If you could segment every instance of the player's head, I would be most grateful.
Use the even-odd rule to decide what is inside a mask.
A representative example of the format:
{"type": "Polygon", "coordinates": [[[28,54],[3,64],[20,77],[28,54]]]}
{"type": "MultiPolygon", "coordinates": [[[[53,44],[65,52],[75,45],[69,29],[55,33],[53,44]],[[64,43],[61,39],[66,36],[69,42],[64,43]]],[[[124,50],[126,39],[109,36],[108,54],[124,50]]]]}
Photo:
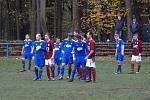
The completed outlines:
{"type": "Polygon", "coordinates": [[[93,38],[92,37],[92,33],[91,32],[87,32],[86,37],[87,35],[87,39],[93,38]]]}
{"type": "Polygon", "coordinates": [[[73,37],[72,33],[68,33],[67,36],[68,39],[72,39],[72,35],[73,37]]]}
{"type": "Polygon", "coordinates": [[[82,38],[80,34],[79,34],[77,35],[76,36],[77,40],[80,41],[82,40],[82,38]]]}
{"type": "Polygon", "coordinates": [[[118,20],[121,20],[121,16],[118,16],[118,20]]]}
{"type": "Polygon", "coordinates": [[[85,33],[82,32],[81,35],[82,39],[85,40],[86,40],[87,37],[85,33]]]}
{"type": "Polygon", "coordinates": [[[42,34],[38,33],[36,35],[36,40],[39,41],[41,40],[41,35],[42,34]]]}
{"type": "Polygon", "coordinates": [[[57,43],[60,43],[61,41],[59,37],[57,37],[56,40],[57,43]]]}
{"type": "Polygon", "coordinates": [[[45,34],[44,38],[46,39],[44,40],[49,40],[49,35],[47,34],[45,34]]]}
{"type": "Polygon", "coordinates": [[[28,35],[27,33],[25,36],[26,39],[29,39],[30,37],[29,33],[28,35]]]}
{"type": "Polygon", "coordinates": [[[119,34],[115,34],[114,36],[115,40],[118,40],[119,38],[119,34]]]}
{"type": "Polygon", "coordinates": [[[135,17],[132,19],[133,23],[137,22],[136,21],[136,18],[135,17]]]}
{"type": "Polygon", "coordinates": [[[138,38],[138,34],[134,34],[133,36],[133,40],[139,39],[138,38]]]}

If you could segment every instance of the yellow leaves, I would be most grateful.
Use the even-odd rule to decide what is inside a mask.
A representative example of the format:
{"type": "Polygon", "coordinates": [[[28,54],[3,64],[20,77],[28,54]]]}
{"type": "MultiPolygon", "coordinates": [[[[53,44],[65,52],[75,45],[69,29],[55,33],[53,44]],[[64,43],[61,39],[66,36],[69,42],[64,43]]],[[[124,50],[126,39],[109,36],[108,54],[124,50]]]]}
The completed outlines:
{"type": "Polygon", "coordinates": [[[89,2],[88,1],[89,8],[87,10],[88,15],[82,18],[81,17],[82,22],[82,26],[81,27],[87,28],[93,31],[94,32],[96,32],[97,29],[102,30],[104,30],[108,32],[111,32],[111,30],[114,26],[115,25],[114,22],[114,15],[115,17],[118,13],[119,15],[123,14],[124,11],[122,10],[125,10],[120,7],[121,3],[121,0],[111,0],[111,2],[110,2],[107,0],[88,0],[89,2]]]}

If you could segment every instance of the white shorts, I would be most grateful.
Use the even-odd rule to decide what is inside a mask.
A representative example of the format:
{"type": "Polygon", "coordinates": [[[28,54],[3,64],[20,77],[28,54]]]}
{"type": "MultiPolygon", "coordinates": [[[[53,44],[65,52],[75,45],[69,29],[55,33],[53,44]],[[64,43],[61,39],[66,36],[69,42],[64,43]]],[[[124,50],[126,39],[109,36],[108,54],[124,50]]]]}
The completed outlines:
{"type": "Polygon", "coordinates": [[[51,59],[45,59],[45,65],[47,66],[48,65],[52,65],[53,64],[53,60],[51,59]]]}
{"type": "Polygon", "coordinates": [[[137,62],[141,62],[141,56],[136,56],[132,55],[131,61],[132,61],[135,62],[133,61],[137,62]]]}
{"type": "Polygon", "coordinates": [[[95,60],[89,59],[87,59],[86,64],[87,68],[88,67],[96,68],[96,65],[95,60]]]}

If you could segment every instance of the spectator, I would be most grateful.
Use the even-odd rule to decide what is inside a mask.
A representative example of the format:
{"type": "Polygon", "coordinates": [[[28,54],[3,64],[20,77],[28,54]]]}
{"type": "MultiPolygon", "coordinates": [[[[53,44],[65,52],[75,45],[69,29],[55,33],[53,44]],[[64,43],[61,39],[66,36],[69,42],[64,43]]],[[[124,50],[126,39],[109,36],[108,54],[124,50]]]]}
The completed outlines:
{"type": "Polygon", "coordinates": [[[148,21],[147,27],[146,25],[148,39],[148,42],[150,42],[150,18],[148,21]]]}
{"type": "Polygon", "coordinates": [[[115,21],[115,33],[119,35],[120,38],[122,36],[124,23],[123,18],[122,20],[121,16],[118,16],[116,20],[115,21]]]}
{"type": "Polygon", "coordinates": [[[136,18],[133,18],[131,23],[130,24],[130,28],[131,34],[132,36],[139,33],[140,29],[139,23],[137,22],[136,18]]]}

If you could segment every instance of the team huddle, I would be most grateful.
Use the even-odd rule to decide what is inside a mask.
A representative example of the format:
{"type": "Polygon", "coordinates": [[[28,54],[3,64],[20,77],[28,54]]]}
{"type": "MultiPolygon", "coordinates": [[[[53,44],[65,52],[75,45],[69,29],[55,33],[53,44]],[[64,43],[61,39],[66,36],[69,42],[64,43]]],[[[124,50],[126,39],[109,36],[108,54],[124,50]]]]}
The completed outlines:
{"type": "MultiPolygon", "coordinates": [[[[53,80],[55,80],[55,72],[56,74],[55,68],[57,68],[57,75],[59,80],[63,80],[65,76],[65,69],[67,68],[68,73],[66,76],[66,80],[67,78],[69,82],[73,82],[74,80],[75,74],[77,74],[79,80],[83,80],[87,82],[96,82],[96,73],[95,56],[96,50],[95,46],[95,42],[92,37],[92,35],[89,31],[85,36],[85,34],[73,33],[75,34],[69,33],[67,34],[67,38],[65,39],[61,42],[60,38],[56,38],[56,42],[55,43],[50,39],[48,34],[45,35],[44,40],[42,40],[41,34],[36,34],[36,41],[32,42],[29,35],[27,33],[26,38],[24,41],[22,53],[22,62],[23,70],[20,71],[23,72],[26,70],[25,65],[25,59],[29,59],[29,65],[28,70],[32,69],[31,68],[31,64],[32,54],[34,59],[35,72],[35,76],[37,76],[33,79],[34,81],[42,79],[42,75],[44,66],[46,66],[47,78],[48,81],[53,80]],[[72,69],[72,65],[73,63],[73,67],[72,69]]],[[[130,74],[134,74],[134,62],[138,62],[138,69],[136,73],[140,73],[141,61],[142,43],[139,39],[137,34],[135,34],[132,39],[131,46],[133,50],[131,61],[131,70],[130,74]]],[[[117,63],[117,68],[116,66],[115,74],[119,74],[122,73],[124,56],[124,49],[125,49],[123,40],[120,38],[118,34],[115,34],[116,46],[116,51],[115,55],[117,63]]]]}
{"type": "Polygon", "coordinates": [[[77,74],[79,80],[83,80],[87,82],[96,82],[96,74],[95,55],[95,51],[96,53],[95,46],[95,42],[92,37],[92,35],[89,31],[85,36],[85,34],[73,33],[75,34],[69,33],[67,34],[67,38],[62,41],[58,38],[56,38],[56,42],[54,44],[53,40],[50,39],[48,34],[45,35],[43,41],[41,34],[36,34],[36,41],[32,42],[32,41],[30,38],[29,34],[26,34],[25,39],[23,44],[22,57],[22,63],[23,69],[20,71],[22,72],[26,71],[25,63],[25,59],[28,59],[29,61],[29,65],[28,69],[30,72],[31,66],[32,54],[34,59],[35,72],[35,76],[37,76],[33,79],[34,81],[38,80],[42,80],[42,75],[44,67],[45,65],[46,67],[47,79],[48,81],[53,80],[55,80],[55,72],[56,74],[55,68],[57,68],[57,75],[59,79],[59,80],[63,80],[65,77],[66,75],[66,80],[67,78],[69,82],[73,82],[74,80],[75,74],[77,74]],[[67,68],[68,73],[69,74],[65,75],[65,70],[67,68]],[[72,66],[73,63],[73,68],[72,66]],[[85,37],[86,35],[86,39],[85,37]]]}

